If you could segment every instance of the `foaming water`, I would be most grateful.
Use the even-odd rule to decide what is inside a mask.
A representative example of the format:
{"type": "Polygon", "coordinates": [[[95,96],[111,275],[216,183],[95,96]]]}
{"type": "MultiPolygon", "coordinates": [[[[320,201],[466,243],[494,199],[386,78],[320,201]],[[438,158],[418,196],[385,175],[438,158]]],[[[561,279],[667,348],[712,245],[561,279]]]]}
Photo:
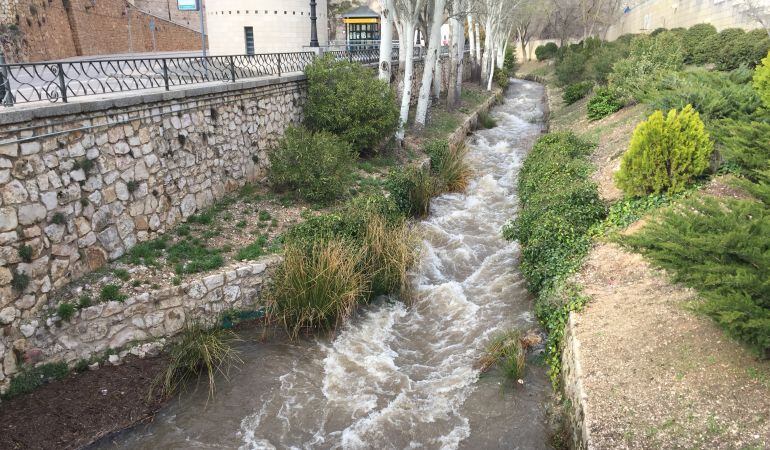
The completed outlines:
{"type": "Polygon", "coordinates": [[[409,308],[399,301],[383,298],[368,306],[333,338],[293,344],[260,344],[247,340],[240,348],[246,364],[228,383],[221,383],[217,395],[207,406],[205,392],[196,392],[167,407],[152,424],[135,430],[103,445],[135,448],[233,448],[250,449],[295,448],[548,448],[543,407],[549,387],[542,367],[530,363],[522,386],[512,388],[495,375],[481,377],[474,364],[492,334],[511,327],[526,329],[535,326],[531,302],[517,267],[519,247],[502,239],[501,227],[517,211],[516,181],[523,158],[542,129],[542,86],[532,83],[513,80],[505,102],[491,111],[499,126],[470,136],[468,160],[476,174],[465,193],[441,195],[432,202],[429,217],[419,225],[424,238],[421,259],[411,273],[416,299],[409,308]]]}

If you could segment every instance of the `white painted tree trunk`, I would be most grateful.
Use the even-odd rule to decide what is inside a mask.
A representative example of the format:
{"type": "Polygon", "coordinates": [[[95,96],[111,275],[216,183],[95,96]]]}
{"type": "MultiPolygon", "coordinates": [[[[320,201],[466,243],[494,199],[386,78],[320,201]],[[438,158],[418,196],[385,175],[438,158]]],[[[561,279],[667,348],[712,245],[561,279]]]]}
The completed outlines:
{"type": "Polygon", "coordinates": [[[487,78],[489,78],[491,69],[493,67],[490,63],[492,58],[494,57],[493,46],[493,36],[494,32],[491,13],[486,16],[484,31],[485,29],[484,49],[481,58],[481,63],[482,67],[481,78],[482,83],[486,82],[487,78]]]}
{"type": "Polygon", "coordinates": [[[441,48],[439,45],[439,53],[434,67],[433,86],[433,97],[436,99],[440,99],[443,82],[443,75],[440,50],[441,48]]]}
{"type": "Polygon", "coordinates": [[[434,4],[433,13],[430,25],[430,33],[428,49],[427,53],[424,58],[424,66],[422,79],[419,92],[415,118],[415,126],[422,127],[426,124],[427,110],[429,105],[431,85],[434,77],[434,70],[436,62],[438,58],[441,44],[441,26],[443,22],[443,18],[446,0],[434,0],[434,4]]]}
{"type": "Polygon", "coordinates": [[[385,82],[390,83],[392,73],[392,69],[391,65],[392,61],[393,13],[394,8],[391,0],[385,0],[381,2],[382,6],[381,17],[381,36],[379,58],[379,78],[385,82]]]}
{"type": "Polygon", "coordinates": [[[496,56],[496,66],[499,70],[503,68],[504,56],[504,48],[502,45],[498,44],[495,46],[497,47],[496,56]]]}
{"type": "Polygon", "coordinates": [[[481,50],[480,27],[479,23],[476,21],[474,24],[475,46],[475,63],[476,67],[475,69],[477,73],[473,77],[479,76],[481,64],[482,55],[481,50]]]}
{"type": "MultiPolygon", "coordinates": [[[[457,101],[456,83],[457,69],[462,53],[458,51],[460,35],[462,33],[458,31],[460,21],[453,15],[449,20],[450,39],[449,56],[450,65],[449,74],[447,94],[447,105],[449,109],[452,109],[455,105],[457,101]]],[[[453,12],[457,10],[459,4],[458,0],[453,0],[453,12]]]]}
{"type": "Polygon", "coordinates": [[[455,69],[456,70],[455,85],[454,87],[455,91],[455,104],[457,104],[461,101],[464,66],[465,53],[464,49],[465,45],[465,34],[461,21],[457,21],[458,45],[458,63],[455,69]]]}
{"type": "Polygon", "coordinates": [[[468,31],[469,38],[470,56],[471,64],[474,69],[477,63],[476,56],[475,47],[475,43],[474,22],[473,17],[470,13],[467,17],[468,31]]]}
{"type": "Polygon", "coordinates": [[[401,97],[400,118],[400,126],[396,136],[398,140],[403,140],[409,113],[411,96],[413,71],[413,59],[414,47],[412,43],[414,39],[415,29],[415,22],[410,20],[403,23],[402,27],[404,32],[400,37],[401,45],[407,44],[405,49],[404,74],[402,82],[403,86],[401,97]]]}

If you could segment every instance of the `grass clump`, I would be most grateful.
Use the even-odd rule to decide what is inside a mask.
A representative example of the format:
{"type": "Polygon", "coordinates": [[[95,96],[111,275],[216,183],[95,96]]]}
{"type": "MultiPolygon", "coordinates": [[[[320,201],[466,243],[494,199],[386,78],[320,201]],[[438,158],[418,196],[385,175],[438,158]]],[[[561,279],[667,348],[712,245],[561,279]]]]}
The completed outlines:
{"type": "Polygon", "coordinates": [[[464,145],[451,148],[447,140],[434,140],[425,145],[423,151],[430,157],[430,162],[431,172],[438,182],[440,191],[459,192],[464,191],[470,180],[472,173],[470,168],[465,160],[467,149],[464,145]]]}
{"type": "Polygon", "coordinates": [[[481,127],[485,129],[489,129],[493,128],[497,126],[497,121],[487,112],[482,111],[478,113],[478,123],[481,127]]]}
{"type": "Polygon", "coordinates": [[[167,246],[167,237],[164,236],[154,240],[142,242],[136,245],[129,250],[127,254],[128,263],[135,265],[141,265],[154,266],[158,264],[157,259],[164,256],[164,251],[167,246]]]}
{"type": "Polygon", "coordinates": [[[120,286],[112,284],[108,284],[103,286],[100,292],[100,300],[105,302],[110,301],[123,302],[129,297],[125,294],[120,291],[120,286]]]}
{"type": "Polygon", "coordinates": [[[302,198],[311,202],[329,203],[345,193],[351,182],[350,176],[355,158],[355,154],[351,146],[337,136],[325,131],[315,133],[303,128],[291,128],[287,129],[278,146],[269,153],[270,165],[268,177],[275,188],[295,191],[302,198]]]}
{"type": "Polygon", "coordinates": [[[227,378],[232,367],[243,363],[237,352],[231,345],[238,338],[232,331],[217,327],[210,327],[199,321],[188,321],[185,326],[179,338],[169,351],[170,361],[168,366],[152,383],[150,394],[159,387],[165,396],[169,396],[184,389],[189,381],[196,379],[202,374],[207,377],[209,398],[213,397],[215,391],[217,374],[227,378]]]}
{"type": "Polygon", "coordinates": [[[11,380],[8,391],[4,394],[3,398],[8,399],[24,394],[30,393],[39,387],[51,381],[63,379],[69,372],[67,364],[62,362],[57,363],[51,363],[45,364],[32,368],[24,368],[11,380]]]}
{"type": "Polygon", "coordinates": [[[221,267],[224,263],[224,259],[221,254],[221,249],[213,249],[206,247],[204,243],[199,239],[195,238],[190,238],[180,241],[174,244],[167,249],[167,256],[168,262],[174,265],[175,272],[179,275],[197,273],[215,269],[221,267]]]}
{"type": "Polygon", "coordinates": [[[30,278],[27,274],[18,271],[14,271],[11,282],[11,287],[17,291],[22,292],[29,286],[30,282],[30,278]]]}
{"type": "Polygon", "coordinates": [[[366,295],[366,277],[363,271],[363,252],[347,242],[336,240],[316,242],[308,252],[300,246],[290,245],[286,247],[283,264],[276,273],[270,297],[277,318],[285,327],[292,338],[296,338],[305,330],[318,329],[328,331],[352,314],[359,300],[366,295]]]}
{"type": "Polygon", "coordinates": [[[388,178],[387,183],[388,188],[395,203],[399,209],[404,215],[418,218],[426,216],[429,212],[430,202],[432,197],[437,191],[436,181],[427,170],[411,168],[393,170],[388,178]]]}
{"type": "Polygon", "coordinates": [[[33,254],[33,249],[31,246],[27,245],[21,245],[18,249],[18,255],[22,261],[26,263],[30,263],[32,262],[33,254]]]}
{"type": "Polygon", "coordinates": [[[770,356],[770,238],[770,213],[764,203],[754,201],[726,199],[721,201],[710,197],[690,199],[681,204],[663,211],[638,233],[624,238],[623,242],[642,252],[657,265],[668,270],[674,279],[698,290],[705,300],[696,307],[712,318],[730,334],[765,356],[770,356]]]}
{"type": "Polygon", "coordinates": [[[130,275],[128,271],[124,269],[114,269],[113,271],[113,275],[117,278],[124,282],[129,280],[130,279],[130,275]]]}
{"type": "Polygon", "coordinates": [[[482,373],[487,371],[496,366],[501,370],[505,377],[515,382],[523,378],[526,364],[526,350],[522,342],[522,338],[521,333],[517,330],[511,330],[495,335],[487,346],[479,364],[482,373]]]}
{"type": "Polygon", "coordinates": [[[262,256],[266,254],[265,247],[267,244],[267,236],[262,235],[254,242],[243,248],[239,249],[235,257],[238,261],[249,260],[255,260],[262,256]]]}
{"type": "Polygon", "coordinates": [[[364,254],[365,270],[370,288],[368,289],[373,296],[391,293],[406,295],[408,285],[407,270],[416,262],[418,243],[415,235],[405,221],[390,226],[383,216],[377,215],[370,218],[364,239],[364,254]]]}
{"type": "Polygon", "coordinates": [[[638,196],[663,193],[673,194],[681,192],[708,168],[713,145],[697,112],[689,105],[680,111],[672,110],[664,117],[661,111],[654,112],[646,121],[639,124],[635,130],[628,149],[622,157],[620,169],[616,175],[616,183],[627,195],[638,196]]]}

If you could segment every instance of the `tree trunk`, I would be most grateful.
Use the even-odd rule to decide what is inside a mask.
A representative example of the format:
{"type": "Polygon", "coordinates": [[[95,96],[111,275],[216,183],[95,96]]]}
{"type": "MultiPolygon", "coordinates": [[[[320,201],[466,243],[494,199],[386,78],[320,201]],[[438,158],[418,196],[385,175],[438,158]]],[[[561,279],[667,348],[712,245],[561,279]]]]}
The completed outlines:
{"type": "Polygon", "coordinates": [[[468,29],[470,49],[471,73],[472,78],[477,62],[475,49],[476,45],[474,29],[475,23],[471,14],[467,16],[468,29]]]}
{"type": "Polygon", "coordinates": [[[414,47],[412,44],[415,32],[415,25],[414,21],[408,21],[403,24],[402,28],[404,32],[403,39],[408,44],[405,50],[404,74],[402,78],[403,87],[401,96],[400,119],[400,126],[396,136],[399,141],[403,140],[409,113],[411,97],[413,72],[413,59],[414,47]]]}
{"type": "MultiPolygon", "coordinates": [[[[455,90],[457,72],[456,68],[459,60],[460,55],[458,53],[458,41],[457,24],[459,23],[458,19],[453,16],[449,20],[450,41],[449,52],[449,63],[450,69],[448,75],[447,104],[447,110],[451,110],[454,108],[456,101],[456,88],[455,90]]],[[[456,11],[457,0],[454,0],[453,5],[453,12],[456,11]]]]}
{"type": "Polygon", "coordinates": [[[392,62],[392,46],[393,12],[392,0],[385,0],[381,15],[381,36],[379,58],[379,78],[385,82],[390,83],[392,72],[391,64],[392,62]]]}
{"type": "Polygon", "coordinates": [[[481,77],[480,82],[482,87],[490,76],[489,72],[493,66],[489,63],[494,56],[493,51],[492,35],[493,35],[491,15],[488,15],[485,23],[485,30],[484,49],[481,58],[481,77]]]}
{"type": "Polygon", "coordinates": [[[430,28],[429,44],[427,53],[424,59],[424,66],[422,79],[418,97],[418,101],[415,118],[415,126],[419,128],[424,126],[426,122],[427,110],[429,105],[431,84],[433,79],[436,62],[437,61],[441,43],[441,26],[443,22],[443,16],[445,4],[445,0],[434,0],[434,5],[430,28]]]}
{"type": "Polygon", "coordinates": [[[458,21],[457,26],[458,36],[458,63],[456,69],[455,83],[453,88],[455,91],[455,106],[459,104],[461,100],[464,68],[465,50],[465,36],[462,22],[458,21]]]}
{"type": "Polygon", "coordinates": [[[441,59],[441,46],[439,46],[439,53],[434,67],[433,86],[433,95],[434,103],[440,99],[443,82],[443,75],[441,59]]]}

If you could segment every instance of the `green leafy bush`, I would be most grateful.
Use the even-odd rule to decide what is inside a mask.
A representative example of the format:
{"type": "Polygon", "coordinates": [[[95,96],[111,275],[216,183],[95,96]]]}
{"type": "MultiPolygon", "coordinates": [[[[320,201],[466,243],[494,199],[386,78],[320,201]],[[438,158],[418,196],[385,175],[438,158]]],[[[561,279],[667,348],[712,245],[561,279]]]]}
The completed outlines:
{"type": "Polygon", "coordinates": [[[569,48],[562,53],[555,65],[555,73],[559,85],[564,86],[579,82],[583,80],[586,69],[586,65],[588,58],[582,47],[576,47],[575,49],[569,48]]]}
{"type": "Polygon", "coordinates": [[[755,121],[727,119],[716,122],[713,127],[720,154],[727,164],[749,178],[755,180],[758,172],[770,169],[770,121],[755,121]]]}
{"type": "Polygon", "coordinates": [[[535,52],[536,59],[539,61],[545,61],[543,60],[553,59],[556,55],[558,51],[558,45],[552,42],[548,42],[550,43],[536,47],[535,52]]]}
{"type": "Polygon", "coordinates": [[[768,52],[767,56],[763,58],[760,65],[756,69],[753,78],[753,87],[761,99],[765,106],[765,107],[770,108],[770,52],[768,52]]]}
{"type": "Polygon", "coordinates": [[[708,37],[699,45],[699,51],[702,56],[696,63],[701,64],[706,64],[708,63],[717,64],[720,56],[726,46],[730,46],[735,45],[737,41],[745,34],[745,31],[739,28],[729,28],[708,37]]]}
{"type": "Polygon", "coordinates": [[[705,43],[713,36],[717,35],[717,30],[712,24],[706,23],[697,24],[689,28],[683,35],[684,62],[694,64],[704,64],[710,60],[712,55],[708,53],[705,43]]]}
{"type": "Polygon", "coordinates": [[[681,109],[689,104],[707,119],[713,120],[723,118],[743,118],[753,115],[761,106],[761,101],[750,85],[744,81],[747,69],[739,69],[729,73],[709,71],[701,68],[689,71],[669,74],[660,81],[655,94],[650,97],[649,104],[655,109],[665,110],[674,109],[681,109]]]}
{"type": "Polygon", "coordinates": [[[613,67],[613,72],[609,77],[609,85],[615,89],[625,98],[643,100],[656,86],[657,81],[668,72],[677,71],[681,69],[683,62],[683,52],[681,40],[677,35],[667,32],[654,37],[640,37],[632,40],[631,49],[628,57],[615,63],[613,67]]]}
{"type": "Polygon", "coordinates": [[[317,58],[304,69],[308,80],[308,97],[304,107],[305,121],[309,129],[316,131],[327,131],[338,135],[351,144],[354,150],[360,153],[376,149],[382,141],[395,133],[399,123],[399,114],[394,92],[386,82],[379,80],[371,70],[357,63],[345,61],[337,61],[331,56],[317,58]]]}
{"type": "Polygon", "coordinates": [[[506,71],[511,76],[515,73],[517,66],[517,58],[516,53],[514,49],[514,46],[510,45],[506,49],[504,58],[503,67],[506,71]]]}
{"type": "Polygon", "coordinates": [[[625,242],[642,252],[656,264],[670,271],[675,280],[698,290],[705,301],[697,307],[711,317],[730,334],[746,343],[764,356],[770,355],[770,256],[770,211],[763,203],[741,200],[719,200],[707,197],[690,200],[681,205],[665,210],[638,233],[625,238],[625,242]]]}
{"type": "Polygon", "coordinates": [[[552,133],[539,138],[524,163],[518,183],[518,190],[522,205],[518,218],[506,225],[503,231],[506,239],[519,241],[522,247],[520,268],[529,285],[531,291],[537,295],[536,312],[538,318],[548,333],[546,352],[552,382],[558,383],[564,326],[570,311],[577,310],[585,303],[585,298],[564,283],[568,276],[579,268],[591,245],[589,230],[602,220],[606,213],[606,207],[600,199],[596,185],[589,179],[593,169],[587,158],[593,148],[590,144],[569,133],[552,133]]]}
{"type": "Polygon", "coordinates": [[[733,70],[741,66],[745,66],[751,68],[755,67],[768,52],[770,48],[770,38],[764,29],[757,29],[745,33],[736,35],[731,44],[721,47],[715,58],[716,67],[720,70],[733,70]]]}
{"type": "Polygon", "coordinates": [[[608,82],[609,76],[612,72],[613,65],[618,61],[627,57],[630,50],[628,43],[618,40],[611,42],[606,42],[600,47],[593,52],[587,64],[586,73],[587,78],[594,79],[595,83],[603,85],[608,82]]]}
{"type": "Polygon", "coordinates": [[[586,96],[590,92],[593,87],[593,83],[590,81],[583,81],[576,83],[572,84],[566,87],[563,93],[562,97],[565,104],[570,105],[578,101],[586,96]]]}
{"type": "Polygon", "coordinates": [[[591,120],[599,120],[618,111],[623,108],[624,102],[618,93],[614,90],[610,88],[600,88],[595,90],[595,94],[589,101],[587,105],[587,117],[591,120]]]}
{"type": "Polygon", "coordinates": [[[348,190],[355,154],[350,145],[329,132],[312,132],[306,129],[290,127],[286,131],[278,146],[269,152],[270,165],[268,177],[273,186],[279,189],[291,189],[307,201],[327,203],[339,197],[348,190]]]}
{"type": "Polygon", "coordinates": [[[675,193],[683,191],[687,185],[708,168],[713,145],[697,112],[689,104],[680,113],[672,109],[665,117],[661,111],[656,111],[646,121],[639,124],[634,131],[629,148],[622,157],[620,169],[616,175],[616,183],[627,195],[642,196],[652,193],[675,193]]]}

